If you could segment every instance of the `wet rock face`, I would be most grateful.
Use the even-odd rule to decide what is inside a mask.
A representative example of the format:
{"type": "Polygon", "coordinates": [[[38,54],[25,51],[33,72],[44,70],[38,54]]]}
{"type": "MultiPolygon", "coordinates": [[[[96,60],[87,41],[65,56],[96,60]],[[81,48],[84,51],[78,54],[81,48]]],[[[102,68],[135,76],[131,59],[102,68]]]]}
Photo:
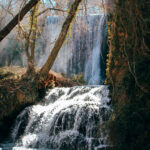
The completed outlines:
{"type": "Polygon", "coordinates": [[[88,149],[88,144],[86,140],[85,139],[82,134],[77,134],[79,135],[73,135],[71,139],[69,135],[67,138],[67,136],[62,139],[60,143],[59,148],[61,150],[68,150],[66,149],[70,150],[68,149],[73,150],[84,150],[88,149]]]}
{"type": "Polygon", "coordinates": [[[103,127],[105,122],[109,117],[109,106],[106,104],[110,101],[108,97],[108,90],[106,86],[89,86],[85,87],[60,88],[51,89],[45,99],[44,103],[32,106],[27,108],[17,117],[15,125],[13,129],[12,135],[12,139],[15,140],[16,146],[18,145],[29,148],[42,148],[42,147],[51,149],[64,150],[93,150],[97,149],[98,150],[99,146],[106,146],[107,140],[106,141],[107,135],[105,131],[104,133],[103,127]]]}
{"type": "Polygon", "coordinates": [[[36,80],[17,79],[13,77],[12,79],[4,79],[0,81],[0,121],[0,142],[4,141],[8,136],[8,135],[10,132],[11,125],[13,124],[14,120],[21,111],[26,107],[35,103],[35,100],[38,99],[37,87],[37,83],[36,80]]]}
{"type": "Polygon", "coordinates": [[[25,108],[20,114],[20,116],[19,114],[16,120],[16,122],[20,123],[17,125],[17,128],[15,124],[15,128],[16,127],[12,135],[12,138],[15,140],[23,134],[27,125],[29,117],[30,108],[25,108]]]}

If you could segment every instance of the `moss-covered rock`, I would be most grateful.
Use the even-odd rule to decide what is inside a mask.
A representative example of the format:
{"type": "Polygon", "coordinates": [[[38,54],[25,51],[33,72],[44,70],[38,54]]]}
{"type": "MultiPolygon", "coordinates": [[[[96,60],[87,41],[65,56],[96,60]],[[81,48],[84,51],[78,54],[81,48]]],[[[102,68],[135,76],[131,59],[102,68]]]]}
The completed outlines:
{"type": "Polygon", "coordinates": [[[13,66],[9,67],[6,67],[0,68],[0,141],[5,139],[7,136],[14,121],[19,112],[27,106],[34,104],[40,100],[45,96],[46,90],[47,90],[54,87],[71,87],[75,85],[77,85],[77,83],[71,82],[73,81],[69,79],[62,76],[61,74],[50,71],[50,72],[46,79],[41,81],[41,80],[38,73],[39,69],[38,68],[34,69],[37,71],[31,74],[27,74],[26,72],[26,68],[16,67],[17,66],[13,66]]]}
{"type": "Polygon", "coordinates": [[[149,22],[150,18],[149,14],[150,6],[150,1],[144,0],[137,0],[133,1],[129,0],[117,0],[113,16],[110,22],[111,25],[109,29],[110,51],[107,62],[107,74],[108,82],[111,86],[110,88],[110,92],[112,100],[112,106],[115,112],[113,113],[109,123],[110,135],[110,139],[113,145],[118,145],[117,150],[150,150],[150,143],[149,145],[150,138],[150,85],[150,44],[149,33],[150,29],[149,22]]]}
{"type": "Polygon", "coordinates": [[[10,126],[11,126],[18,113],[25,107],[35,103],[38,99],[38,87],[37,82],[34,78],[34,80],[18,79],[17,79],[4,79],[0,81],[0,140],[4,140],[5,138],[8,134],[10,130],[10,126]]]}

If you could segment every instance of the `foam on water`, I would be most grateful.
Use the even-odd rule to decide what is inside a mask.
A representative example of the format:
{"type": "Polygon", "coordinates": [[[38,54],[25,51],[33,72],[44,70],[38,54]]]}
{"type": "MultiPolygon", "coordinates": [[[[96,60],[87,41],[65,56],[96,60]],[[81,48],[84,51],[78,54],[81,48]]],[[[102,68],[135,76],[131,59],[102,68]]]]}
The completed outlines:
{"type": "Polygon", "coordinates": [[[49,91],[43,102],[40,104],[35,105],[27,108],[20,113],[17,118],[11,136],[12,139],[15,144],[12,149],[16,150],[21,149],[39,149],[68,150],[98,150],[99,147],[103,147],[107,146],[107,134],[103,130],[104,122],[108,119],[109,115],[109,108],[108,104],[110,100],[108,97],[109,92],[107,86],[80,86],[82,87],[62,88],[55,88],[49,91]]]}

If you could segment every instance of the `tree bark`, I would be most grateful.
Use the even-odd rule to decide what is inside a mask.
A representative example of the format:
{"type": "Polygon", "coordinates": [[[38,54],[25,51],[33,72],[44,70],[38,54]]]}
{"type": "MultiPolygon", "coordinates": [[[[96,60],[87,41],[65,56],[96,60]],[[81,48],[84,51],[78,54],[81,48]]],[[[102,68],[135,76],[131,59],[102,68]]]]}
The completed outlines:
{"type": "Polygon", "coordinates": [[[31,8],[37,4],[40,0],[30,0],[30,2],[26,4],[18,14],[0,31],[0,43],[11,31],[18,23],[19,20],[20,22],[23,18],[31,8]]]}
{"type": "Polygon", "coordinates": [[[31,74],[35,72],[35,67],[34,69],[35,63],[35,50],[36,42],[37,34],[38,24],[38,20],[36,16],[37,13],[39,8],[39,6],[37,3],[36,7],[35,5],[31,12],[30,21],[31,27],[30,25],[30,30],[28,36],[28,38],[26,39],[28,47],[27,51],[29,54],[29,50],[30,52],[29,57],[27,54],[28,62],[27,74],[31,74]]]}
{"type": "Polygon", "coordinates": [[[48,58],[48,59],[41,69],[40,71],[40,75],[42,78],[46,78],[56,58],[61,47],[62,47],[63,43],[64,42],[68,32],[70,26],[77,12],[79,5],[80,4],[82,0],[75,0],[71,6],[70,10],[69,11],[68,15],[62,27],[61,31],[52,51],[48,58]]]}

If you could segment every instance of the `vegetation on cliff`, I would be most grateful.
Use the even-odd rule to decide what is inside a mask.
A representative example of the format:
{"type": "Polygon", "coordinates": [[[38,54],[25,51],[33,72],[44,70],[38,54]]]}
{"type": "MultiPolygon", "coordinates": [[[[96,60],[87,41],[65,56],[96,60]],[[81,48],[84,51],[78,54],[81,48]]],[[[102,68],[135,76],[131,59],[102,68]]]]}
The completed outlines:
{"type": "Polygon", "coordinates": [[[111,85],[110,90],[111,92],[112,104],[114,111],[111,118],[109,123],[110,135],[110,139],[113,145],[115,145],[117,150],[150,150],[150,143],[149,145],[150,138],[150,100],[150,63],[150,16],[149,18],[150,10],[150,2],[146,0],[137,0],[133,1],[129,0],[117,0],[116,3],[114,12],[113,17],[110,17],[109,28],[110,50],[107,62],[107,71],[108,83],[111,85]]]}

